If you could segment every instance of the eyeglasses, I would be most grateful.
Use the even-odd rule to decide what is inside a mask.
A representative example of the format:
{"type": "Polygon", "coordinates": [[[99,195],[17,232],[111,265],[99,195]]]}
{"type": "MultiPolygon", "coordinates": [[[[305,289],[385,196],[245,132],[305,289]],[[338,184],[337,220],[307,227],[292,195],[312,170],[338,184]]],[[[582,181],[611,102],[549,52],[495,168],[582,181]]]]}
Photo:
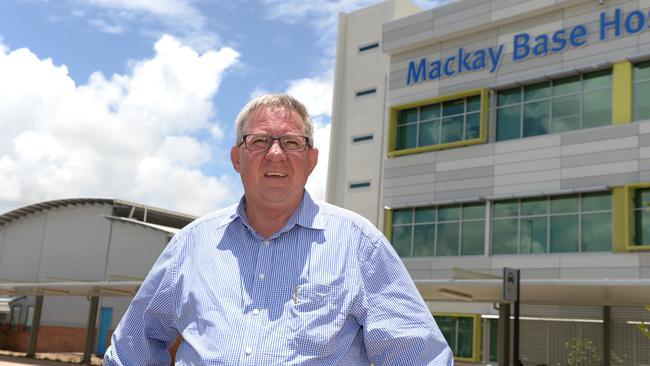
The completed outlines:
{"type": "Polygon", "coordinates": [[[275,140],[279,141],[281,148],[286,151],[304,151],[308,146],[311,147],[311,144],[309,138],[305,136],[295,135],[286,135],[279,137],[273,137],[268,135],[256,134],[243,135],[241,146],[242,142],[248,150],[264,151],[270,148],[275,140]]]}

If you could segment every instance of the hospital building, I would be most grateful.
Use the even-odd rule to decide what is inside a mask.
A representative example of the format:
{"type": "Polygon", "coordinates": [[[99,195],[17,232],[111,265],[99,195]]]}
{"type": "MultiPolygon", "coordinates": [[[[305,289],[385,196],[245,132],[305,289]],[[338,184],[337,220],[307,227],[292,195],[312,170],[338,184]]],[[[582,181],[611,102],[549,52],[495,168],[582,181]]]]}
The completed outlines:
{"type": "Polygon", "coordinates": [[[650,320],[650,211],[650,0],[459,0],[425,11],[404,0],[392,0],[339,16],[327,200],[360,213],[382,229],[405,264],[455,354],[457,365],[650,365],[650,338],[641,330],[650,320]],[[504,268],[511,274],[519,270],[518,306],[503,291],[515,280],[504,281],[504,268]]]}

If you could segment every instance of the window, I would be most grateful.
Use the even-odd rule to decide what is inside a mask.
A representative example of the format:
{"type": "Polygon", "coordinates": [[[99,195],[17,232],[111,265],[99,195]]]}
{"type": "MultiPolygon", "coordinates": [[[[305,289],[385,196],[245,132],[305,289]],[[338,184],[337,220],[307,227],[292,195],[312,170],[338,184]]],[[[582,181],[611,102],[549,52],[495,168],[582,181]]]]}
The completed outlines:
{"type": "Polygon", "coordinates": [[[646,61],[634,65],[633,76],[634,110],[634,120],[639,120],[650,119],[650,98],[647,97],[650,95],[650,61],[646,61]]]}
{"type": "Polygon", "coordinates": [[[456,359],[466,361],[480,361],[480,316],[468,315],[461,315],[433,314],[437,324],[450,347],[456,359]]]}
{"type": "Polygon", "coordinates": [[[369,89],[361,90],[356,92],[356,96],[358,97],[372,94],[376,93],[377,89],[375,88],[371,88],[369,89]]]}
{"type": "Polygon", "coordinates": [[[497,362],[498,348],[498,327],[499,323],[498,319],[487,319],[489,320],[488,324],[489,328],[489,362],[497,362]]]}
{"type": "Polygon", "coordinates": [[[401,110],[397,114],[397,149],[405,149],[433,145],[443,144],[479,138],[480,130],[480,95],[466,98],[458,99],[401,110]]]}
{"type": "Polygon", "coordinates": [[[636,246],[646,245],[650,244],[650,188],[643,188],[635,191],[634,196],[634,209],[633,207],[634,215],[634,232],[632,244],[636,246]]]}
{"type": "Polygon", "coordinates": [[[578,129],[609,125],[612,121],[612,69],[598,71],[504,90],[498,92],[497,101],[497,117],[496,140],[499,141],[569,131],[578,129]]]}
{"type": "Polygon", "coordinates": [[[358,52],[363,52],[378,48],[379,46],[379,42],[373,42],[375,43],[366,44],[368,45],[359,46],[358,50],[360,51],[358,52]]]}
{"type": "Polygon", "coordinates": [[[402,257],[479,255],[484,255],[485,203],[476,203],[474,204],[450,205],[440,206],[398,209],[394,210],[391,232],[391,242],[398,254],[402,257]]]}
{"type": "Polygon", "coordinates": [[[612,200],[610,192],[594,193],[498,201],[493,204],[492,239],[492,254],[526,254],[539,253],[611,251],[612,242],[612,200]]]}
{"type": "Polygon", "coordinates": [[[616,205],[623,210],[622,220],[619,222],[615,220],[617,227],[622,234],[621,237],[616,237],[624,243],[624,247],[617,248],[628,251],[650,250],[650,182],[641,182],[627,185],[620,189],[614,188],[616,205]]]}
{"type": "Polygon", "coordinates": [[[12,305],[11,310],[11,319],[10,328],[15,330],[17,326],[20,322],[21,313],[22,309],[22,305],[12,305]]]}
{"type": "Polygon", "coordinates": [[[358,182],[356,183],[350,183],[349,186],[351,189],[364,188],[370,187],[370,182],[358,182]]]}
{"type": "Polygon", "coordinates": [[[388,151],[388,157],[393,157],[483,143],[487,142],[488,110],[488,102],[489,96],[488,89],[477,89],[460,93],[392,107],[390,109],[390,121],[388,151]]]}
{"type": "Polygon", "coordinates": [[[32,326],[33,324],[34,310],[34,306],[31,306],[31,305],[27,307],[27,313],[25,321],[25,331],[27,332],[31,331],[32,326]]]}
{"type": "Polygon", "coordinates": [[[355,143],[373,140],[373,134],[366,134],[368,135],[353,136],[352,138],[352,142],[355,143]]]}

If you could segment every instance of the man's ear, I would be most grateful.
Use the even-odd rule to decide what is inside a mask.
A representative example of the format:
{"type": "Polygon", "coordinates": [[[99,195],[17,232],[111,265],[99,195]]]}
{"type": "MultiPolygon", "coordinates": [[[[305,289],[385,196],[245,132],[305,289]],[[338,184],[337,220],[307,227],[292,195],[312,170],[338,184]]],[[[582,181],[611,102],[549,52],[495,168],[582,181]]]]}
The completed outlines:
{"type": "Polygon", "coordinates": [[[240,172],[240,160],[239,162],[240,157],[239,148],[240,146],[235,145],[234,147],[233,145],[230,151],[230,155],[231,161],[235,170],[235,171],[240,172]]]}
{"type": "Polygon", "coordinates": [[[319,152],[317,148],[313,148],[309,150],[310,169],[309,174],[311,174],[316,166],[318,161],[318,156],[319,152]]]}

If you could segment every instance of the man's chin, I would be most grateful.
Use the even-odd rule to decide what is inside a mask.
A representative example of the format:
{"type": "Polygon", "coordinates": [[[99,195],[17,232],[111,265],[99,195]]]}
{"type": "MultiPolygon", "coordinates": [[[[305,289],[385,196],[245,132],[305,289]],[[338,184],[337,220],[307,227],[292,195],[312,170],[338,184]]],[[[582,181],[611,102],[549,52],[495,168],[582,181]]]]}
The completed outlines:
{"type": "Polygon", "coordinates": [[[302,200],[302,189],[299,194],[297,194],[286,186],[282,187],[274,188],[268,188],[264,190],[261,197],[265,202],[270,203],[282,205],[288,205],[290,206],[296,202],[302,200]]]}

